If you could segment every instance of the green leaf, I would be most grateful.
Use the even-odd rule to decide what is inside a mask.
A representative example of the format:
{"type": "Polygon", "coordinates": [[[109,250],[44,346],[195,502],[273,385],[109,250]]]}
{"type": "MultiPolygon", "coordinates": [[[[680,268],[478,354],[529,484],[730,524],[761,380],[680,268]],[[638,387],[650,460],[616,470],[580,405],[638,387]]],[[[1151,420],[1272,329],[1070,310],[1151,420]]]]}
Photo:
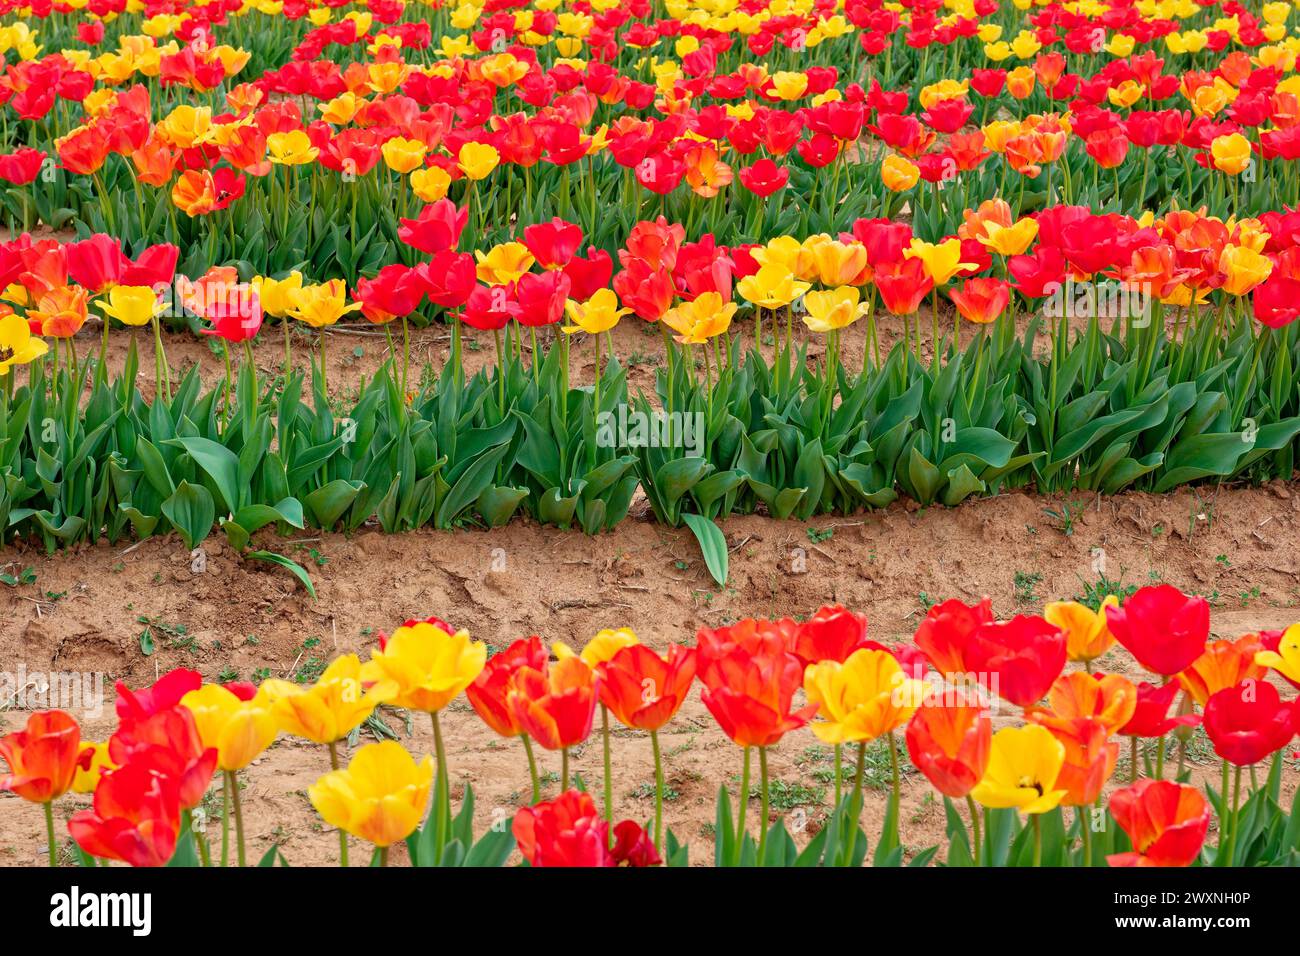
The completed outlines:
{"type": "Polygon", "coordinates": [[[310,596],[316,600],[317,594],[307,572],[303,567],[287,557],[273,552],[263,550],[249,551],[244,557],[251,559],[263,561],[281,566],[290,571],[299,581],[310,596]]]}
{"type": "Polygon", "coordinates": [[[729,554],[726,540],[720,528],[712,521],[700,515],[692,513],[683,513],[682,519],[694,535],[699,544],[709,573],[720,587],[725,587],[728,575],[729,554]]]}

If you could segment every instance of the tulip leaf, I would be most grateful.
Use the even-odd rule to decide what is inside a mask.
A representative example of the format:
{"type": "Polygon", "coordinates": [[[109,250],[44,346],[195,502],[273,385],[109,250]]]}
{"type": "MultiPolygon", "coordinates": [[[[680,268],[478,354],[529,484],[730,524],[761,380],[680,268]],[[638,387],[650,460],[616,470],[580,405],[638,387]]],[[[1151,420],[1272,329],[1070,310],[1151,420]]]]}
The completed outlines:
{"type": "Polygon", "coordinates": [[[694,535],[701,548],[706,566],[710,574],[719,587],[725,587],[728,575],[729,554],[726,540],[720,528],[712,521],[701,515],[687,512],[681,515],[682,519],[694,535]]]}
{"type": "Polygon", "coordinates": [[[318,596],[307,572],[302,566],[290,559],[277,553],[264,550],[255,550],[246,553],[245,558],[262,561],[278,565],[290,571],[298,580],[313,600],[318,596]]]}

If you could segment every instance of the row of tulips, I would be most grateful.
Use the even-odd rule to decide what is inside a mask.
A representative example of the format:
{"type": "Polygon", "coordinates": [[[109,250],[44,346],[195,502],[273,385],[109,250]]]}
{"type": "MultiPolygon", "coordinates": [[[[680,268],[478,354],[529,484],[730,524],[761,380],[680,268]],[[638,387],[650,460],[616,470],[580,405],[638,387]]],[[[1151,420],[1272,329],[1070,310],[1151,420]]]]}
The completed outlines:
{"type": "Polygon", "coordinates": [[[160,243],[131,258],[106,234],[70,243],[24,236],[0,245],[0,350],[0,515],[7,534],[39,534],[49,547],[133,531],[142,536],[176,529],[192,549],[219,523],[239,552],[260,527],[356,527],[375,519],[386,529],[508,521],[519,506],[542,521],[595,533],[622,520],[639,485],[660,522],[692,527],[713,577],[725,581],[726,545],[712,519],[763,508],[779,519],[884,506],[902,492],[926,505],[1033,483],[1040,489],[1168,489],[1201,479],[1291,477],[1300,417],[1292,382],[1299,363],[1297,213],[1225,221],[1193,211],[1136,219],[1064,205],[1019,219],[998,199],[968,210],[956,234],[934,243],[918,239],[906,224],[862,218],[846,233],[728,247],[662,219],[636,223],[615,256],[589,246],[580,226],[558,219],[525,227],[518,239],[473,253],[459,251],[469,213],[444,198],[402,225],[421,262],[389,265],[349,293],[342,282],[246,275],[224,266],[192,280],[177,274],[177,248],[160,243]],[[388,330],[389,358],[337,419],[328,395],[328,328],[350,314],[388,330]],[[205,394],[194,367],[174,385],[160,330],[164,316],[179,316],[222,346],[225,383],[205,394]],[[609,332],[621,320],[658,325],[667,358],[651,395],[631,396],[609,332]],[[137,384],[138,352],[131,336],[124,375],[112,380],[105,359],[114,324],[153,327],[156,389],[149,404],[137,384]],[[409,322],[445,315],[452,327],[451,358],[436,376],[410,374],[409,322]],[[268,315],[282,319],[286,371],[266,380],[251,351],[268,315]],[[460,351],[463,326],[493,334],[497,362],[468,377],[460,351]],[[293,370],[290,324],[321,330],[310,381],[293,370]],[[573,385],[570,339],[591,345],[598,371],[590,387],[573,385]],[[649,422],[666,410],[672,431],[656,442],[617,427],[632,411],[649,422]],[[843,331],[859,321],[866,326],[862,362],[853,368],[840,358],[843,331]],[[813,362],[792,329],[796,315],[826,346],[813,362]],[[97,349],[76,344],[93,307],[102,317],[97,349]],[[754,316],[753,335],[737,334],[738,295],[754,316]],[[1107,288],[1121,297],[1109,330],[1102,326],[1107,288]],[[954,305],[951,331],[940,326],[940,295],[954,305]],[[922,309],[929,302],[931,355],[924,355],[922,309]],[[902,336],[885,354],[879,328],[902,336]],[[689,437],[675,415],[703,423],[689,437]],[[1044,327],[1053,347],[1045,356],[1036,346],[1044,327]],[[1071,312],[1089,317],[1071,332],[1071,312]]]}
{"type": "MultiPolygon", "coordinates": [[[[820,5],[807,13],[823,37],[807,48],[829,56],[838,36],[906,36],[912,71],[882,79],[830,64],[785,71],[745,58],[723,64],[739,25],[658,19],[648,4],[616,4],[602,14],[636,60],[604,56],[599,39],[581,56],[594,15],[528,10],[520,17],[462,7],[440,29],[488,24],[468,38],[443,34],[436,52],[431,24],[395,3],[392,18],[359,10],[307,34],[286,62],[248,82],[232,84],[252,55],[215,39],[243,19],[221,5],[204,5],[202,14],[147,23],[141,35],[114,34],[115,52],[68,49],[43,56],[29,33],[10,37],[20,58],[3,76],[0,110],[17,112],[0,165],[11,222],[111,232],[135,251],[161,238],[178,246],[186,273],[237,260],[262,273],[305,265],[320,277],[355,279],[407,258],[399,220],[416,204],[451,195],[473,211],[473,232],[498,242],[521,225],[560,216],[581,221],[598,247],[612,250],[620,234],[648,212],[672,215],[694,236],[707,228],[728,243],[759,242],[777,232],[835,232],[866,210],[889,216],[908,198],[919,234],[929,240],[953,229],[973,196],[1014,195],[1016,214],[1065,202],[1118,210],[1205,205],[1222,215],[1299,203],[1296,61],[1288,4],[1265,4],[1264,21],[1235,2],[1184,15],[1218,18],[1209,50],[1224,55],[1180,70],[1149,48],[1138,54],[1135,24],[1051,10],[1007,42],[1001,25],[979,17],[1019,13],[986,2],[954,15],[964,26],[942,58],[927,59],[935,18],[916,4],[905,16],[878,3],[849,3],[842,15],[820,5]],[[533,22],[541,14],[577,31],[571,54],[546,57],[533,22]],[[653,47],[672,38],[677,59],[659,59],[653,47]],[[1012,55],[1029,61],[1009,71],[995,64],[1012,55]],[[982,65],[958,80],[968,56],[982,65]]],[[[799,36],[787,19],[770,16],[753,36],[799,36]]],[[[78,40],[91,47],[108,42],[102,30],[78,40]]],[[[1169,36],[1161,26],[1141,42],[1169,36]]]]}
{"type": "MultiPolygon", "coordinates": [[[[989,605],[947,601],[930,609],[910,644],[888,647],[868,638],[866,618],[839,606],[826,606],[805,621],[747,619],[729,627],[699,630],[694,647],[671,645],[660,655],[625,628],[600,632],[578,652],[530,636],[489,657],[487,647],[436,618],[404,623],[362,662],[353,654],[337,658],[315,683],[208,684],[194,671],[174,670],[141,691],[118,684],[117,729],[106,743],[85,743],[75,720],[62,710],[34,713],[25,728],[0,739],[0,753],[10,768],[0,787],[45,808],[51,864],[57,862],[54,804],[66,792],[93,793],[93,807],[74,813],[66,825],[86,866],[113,859],[138,866],[247,863],[239,775],[284,732],[324,746],[331,768],[308,789],[311,803],[338,833],[340,861],[347,865],[350,837],[372,845],[378,866],[404,840],[414,865],[502,865],[515,847],[534,866],[685,865],[688,850],[664,824],[665,761],[659,737],[700,681],[702,702],[744,756],[735,818],[726,784],[720,788],[713,860],[720,865],[862,865],[868,843],[858,824],[864,801],[864,760],[872,741],[887,740],[893,769],[885,819],[873,860],[878,865],[928,865],[941,848],[904,849],[900,833],[899,734],[912,764],[943,797],[948,819],[946,865],[1072,865],[1153,866],[1294,864],[1300,857],[1300,797],[1289,815],[1280,807],[1284,752],[1300,729],[1300,707],[1277,690],[1300,683],[1300,627],[1213,641],[1205,600],[1163,584],[1091,607],[1072,602],[1049,603],[1042,614],[996,621],[989,605]],[[493,733],[521,743],[531,781],[532,801],[475,841],[471,787],[459,812],[452,805],[453,776],[440,715],[462,693],[493,733]],[[768,751],[805,725],[836,752],[835,806],[811,840],[797,848],[781,821],[770,821],[768,751]],[[654,822],[619,821],[611,784],[610,717],[647,737],[656,765],[654,822]],[[344,767],[340,750],[380,705],[429,714],[436,752],[417,760],[394,739],[359,747],[344,767]],[[603,795],[599,803],[570,772],[568,752],[590,738],[598,716],[604,755],[603,795]],[[1222,783],[1194,786],[1186,758],[1188,738],[1199,724],[1222,762],[1222,783]],[[219,853],[196,818],[215,773],[221,776],[224,803],[219,853]],[[1094,670],[1117,642],[1156,683],[1094,670]],[[537,747],[560,756],[560,795],[543,801],[537,747]],[[756,840],[745,823],[755,761],[760,802],[756,840]],[[1119,737],[1133,743],[1124,786],[1108,787],[1121,762],[1119,737]],[[849,788],[841,766],[843,750],[857,751],[849,788]],[[1008,707],[1017,719],[994,732],[992,715],[1008,707]],[[1137,756],[1143,738],[1154,739],[1155,760],[1137,756]],[[1218,818],[1218,845],[1205,845],[1211,822],[1218,818]],[[1255,768],[1272,761],[1267,781],[1259,786],[1255,768]],[[1176,746],[1179,761],[1171,773],[1165,760],[1176,746]],[[1243,769],[1251,786],[1243,804],[1243,769]]],[[[283,859],[274,847],[261,865],[283,859]]]]}

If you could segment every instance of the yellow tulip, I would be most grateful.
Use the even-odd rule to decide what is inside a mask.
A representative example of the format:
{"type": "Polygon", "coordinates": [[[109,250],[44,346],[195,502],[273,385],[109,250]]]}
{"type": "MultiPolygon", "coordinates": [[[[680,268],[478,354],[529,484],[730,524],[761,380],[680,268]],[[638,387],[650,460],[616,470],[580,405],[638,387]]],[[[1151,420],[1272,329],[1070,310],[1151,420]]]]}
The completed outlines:
{"type": "Polygon", "coordinates": [[[190,710],[203,745],[218,750],[218,769],[234,772],[244,768],[273,742],[279,730],[279,725],[273,713],[270,697],[260,689],[252,700],[245,701],[223,686],[206,683],[197,690],[187,693],[180,703],[190,710]]]}
{"type": "Polygon", "coordinates": [[[282,318],[288,316],[294,307],[296,299],[303,287],[303,275],[295,270],[285,278],[278,280],[266,277],[255,277],[253,283],[259,295],[259,300],[265,314],[273,317],[282,318]]]}
{"type": "Polygon", "coordinates": [[[477,264],[476,277],[483,283],[502,285],[517,281],[524,273],[528,272],[536,260],[524,244],[515,240],[492,247],[486,254],[475,249],[477,264]]]}
{"type": "Polygon", "coordinates": [[[486,178],[496,168],[500,161],[500,154],[493,145],[474,142],[467,142],[462,146],[457,159],[457,165],[469,180],[477,181],[486,178]]]}
{"type": "Polygon", "coordinates": [[[1106,653],[1115,642],[1114,636],[1110,633],[1106,616],[1106,607],[1118,607],[1119,603],[1117,596],[1111,595],[1104,599],[1098,611],[1094,612],[1088,606],[1072,601],[1052,602],[1045,605],[1043,616],[1048,622],[1062,630],[1066,637],[1068,658],[1073,661],[1088,662],[1106,653]]]}
{"type": "Polygon", "coordinates": [[[25,365],[45,354],[49,349],[43,339],[31,335],[30,327],[25,319],[14,314],[0,316],[0,373],[10,373],[14,366],[25,365]]]}
{"type": "Polygon", "coordinates": [[[106,302],[102,299],[95,301],[95,306],[108,317],[114,318],[125,325],[135,327],[144,326],[162,311],[162,306],[152,288],[143,286],[115,286],[109,290],[106,302]]]}
{"type": "Polygon", "coordinates": [[[423,141],[394,136],[382,145],[381,152],[386,165],[399,174],[405,174],[417,169],[423,164],[428,149],[423,141]]]}
{"type": "Polygon", "coordinates": [[[427,755],[418,763],[397,741],[385,741],[361,747],[346,768],[325,774],[308,788],[309,799],[327,824],[381,847],[386,847],[403,840],[416,830],[425,811],[434,774],[433,759],[427,755]]]}
{"type": "Polygon", "coordinates": [[[1261,651],[1256,653],[1254,660],[1257,665],[1271,668],[1293,682],[1300,682],[1300,624],[1294,624],[1287,628],[1280,639],[1277,651],[1261,651]]]}
{"type": "Polygon", "coordinates": [[[200,145],[209,141],[212,135],[211,109],[207,107],[198,108],[187,105],[180,105],[173,109],[159,125],[163,138],[176,147],[187,149],[200,145]]]}
{"type": "Polygon", "coordinates": [[[306,132],[300,130],[272,133],[267,138],[267,146],[270,162],[290,166],[305,165],[315,160],[319,154],[319,149],[313,145],[306,132]]]}
{"type": "Polygon", "coordinates": [[[425,203],[431,203],[436,202],[446,196],[452,180],[450,174],[440,167],[435,166],[412,171],[409,178],[409,182],[413,192],[425,203]]]}
{"type": "Polygon", "coordinates": [[[907,723],[921,704],[924,692],[924,683],[907,677],[892,654],[886,651],[863,648],[854,652],[842,663],[829,659],[809,666],[805,672],[804,687],[809,703],[815,703],[826,720],[813,723],[811,728],[821,741],[833,744],[868,741],[884,735],[907,723]]]}
{"type": "Polygon", "coordinates": [[[1238,133],[1216,137],[1211,144],[1211,154],[1214,167],[1230,175],[1238,175],[1248,167],[1251,161],[1251,144],[1245,137],[1238,133]]]}
{"type": "Polygon", "coordinates": [[[338,658],[329,665],[314,685],[307,687],[285,680],[265,680],[261,686],[273,703],[272,709],[281,730],[317,743],[331,744],[345,737],[369,717],[377,705],[394,697],[398,688],[390,681],[381,681],[366,689],[361,679],[361,662],[356,654],[348,654],[338,658]]]}
{"type": "Polygon", "coordinates": [[[294,306],[289,314],[314,328],[320,329],[334,324],[345,315],[362,308],[358,303],[346,304],[346,285],[342,279],[335,279],[322,284],[303,286],[292,298],[294,306]]]}
{"type": "Polygon", "coordinates": [[[1220,254],[1218,268],[1226,276],[1222,287],[1227,293],[1240,296],[1245,295],[1266,279],[1272,271],[1273,264],[1271,259],[1257,251],[1239,245],[1226,245],[1220,254]]]}
{"type": "Polygon", "coordinates": [[[901,192],[910,189],[916,185],[920,177],[920,168],[903,157],[896,155],[889,155],[883,162],[881,168],[881,181],[890,191],[901,192]]]}
{"type": "Polygon", "coordinates": [[[961,262],[961,240],[955,237],[938,243],[931,243],[914,238],[905,254],[905,258],[916,258],[921,260],[927,273],[936,286],[945,284],[960,271],[971,268],[973,264],[961,262]]]}
{"type": "Polygon", "coordinates": [[[808,76],[804,72],[779,71],[772,76],[772,84],[775,97],[782,100],[793,100],[803,96],[808,88],[808,76]]]}
{"type": "Polygon", "coordinates": [[[744,299],[754,305],[774,309],[788,305],[808,291],[811,287],[810,283],[796,280],[791,270],[775,265],[763,265],[758,271],[742,279],[737,285],[737,290],[744,299]]]}
{"type": "Polygon", "coordinates": [[[1002,226],[995,222],[985,220],[984,227],[985,235],[976,237],[990,251],[1006,256],[1021,255],[1026,251],[1038,233],[1038,224],[1036,220],[1026,217],[1007,227],[1002,226]]]}
{"type": "Polygon", "coordinates": [[[393,681],[398,691],[391,702],[397,706],[427,712],[439,711],[472,683],[484,667],[487,659],[486,644],[472,640],[465,630],[450,635],[432,623],[422,621],[403,624],[361,668],[361,678],[364,682],[393,681]]]}
{"type": "Polygon", "coordinates": [[[737,308],[734,302],[724,301],[718,292],[706,292],[695,299],[668,310],[661,318],[664,324],[678,333],[675,338],[680,344],[701,344],[726,331],[737,308]]]}
{"type": "Polygon", "coordinates": [[[76,770],[71,788],[72,792],[87,794],[94,792],[104,771],[114,769],[116,766],[109,756],[107,743],[87,743],[83,741],[83,747],[88,747],[93,751],[88,767],[79,762],[76,770]]]}
{"type": "Polygon", "coordinates": [[[851,324],[864,314],[868,307],[866,303],[860,303],[860,293],[858,288],[853,286],[841,286],[831,290],[811,292],[804,295],[804,305],[807,313],[803,318],[805,325],[813,332],[823,333],[844,328],[851,324]]]}
{"type": "Polygon", "coordinates": [[[982,805],[991,808],[1015,808],[1023,814],[1043,813],[1055,808],[1066,794],[1066,790],[1054,789],[1065,758],[1065,748],[1044,726],[1033,724],[1020,727],[1008,727],[997,732],[992,738],[988,765],[984,777],[972,790],[971,796],[982,805]]]}
{"type": "MultiPolygon", "coordinates": [[[[595,669],[598,665],[607,663],[622,649],[639,643],[637,636],[630,628],[602,629],[586,644],[578,655],[590,668],[595,669]]],[[[571,648],[563,642],[554,642],[551,648],[558,659],[575,656],[571,648]]]]}
{"type": "Polygon", "coordinates": [[[581,331],[595,335],[607,331],[617,325],[622,316],[628,313],[629,309],[619,307],[617,296],[611,289],[599,289],[585,304],[569,299],[565,305],[565,311],[573,325],[564,326],[563,331],[570,333],[581,331]]]}

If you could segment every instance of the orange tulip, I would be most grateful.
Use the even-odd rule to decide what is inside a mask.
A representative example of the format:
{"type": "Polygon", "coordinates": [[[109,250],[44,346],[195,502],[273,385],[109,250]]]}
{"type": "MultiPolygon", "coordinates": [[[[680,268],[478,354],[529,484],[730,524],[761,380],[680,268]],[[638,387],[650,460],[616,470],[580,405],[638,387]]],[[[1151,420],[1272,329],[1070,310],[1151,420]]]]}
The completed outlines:
{"type": "Polygon", "coordinates": [[[925,700],[906,729],[906,742],[911,760],[937,790],[950,798],[965,797],[983,777],[988,764],[992,734],[992,726],[987,707],[976,695],[960,691],[954,693],[951,699],[925,700]]]}
{"type": "Polygon", "coordinates": [[[1210,643],[1202,654],[1185,670],[1178,675],[1182,686],[1200,706],[1204,707],[1211,696],[1221,690],[1235,686],[1244,680],[1258,680],[1264,676],[1267,669],[1255,663],[1255,655],[1265,649],[1257,634],[1248,634],[1234,641],[1220,640],[1210,643]]]}
{"type": "Polygon", "coordinates": [[[71,788],[78,768],[78,761],[83,749],[81,741],[79,725],[71,715],[61,710],[32,712],[23,730],[0,737],[0,755],[9,767],[9,774],[0,777],[0,791],[13,792],[23,799],[36,803],[47,803],[61,796],[71,788]]]}
{"type": "Polygon", "coordinates": [[[673,717],[685,701],[695,676],[697,665],[697,651],[675,644],[669,646],[666,657],[661,657],[645,645],[635,644],[620,649],[608,663],[599,666],[601,699],[620,722],[629,727],[656,732],[673,717]]]}
{"type": "Polygon", "coordinates": [[[524,666],[512,677],[508,698],[517,725],[548,750],[566,749],[584,741],[590,733],[600,689],[600,678],[579,656],[562,658],[543,671],[524,666]]]}

